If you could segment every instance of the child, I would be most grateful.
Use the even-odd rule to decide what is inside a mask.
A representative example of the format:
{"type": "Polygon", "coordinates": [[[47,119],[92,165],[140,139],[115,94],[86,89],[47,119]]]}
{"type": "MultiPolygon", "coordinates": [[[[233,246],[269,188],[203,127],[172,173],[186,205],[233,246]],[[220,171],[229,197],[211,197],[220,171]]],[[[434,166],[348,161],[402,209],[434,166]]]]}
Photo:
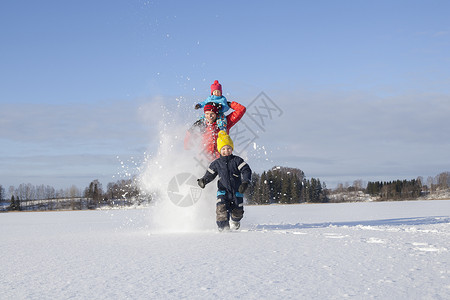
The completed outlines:
{"type": "Polygon", "coordinates": [[[229,136],[225,131],[220,131],[218,135],[217,146],[221,156],[212,162],[203,177],[197,180],[200,187],[203,188],[209,183],[214,180],[217,175],[219,175],[216,209],[216,222],[220,231],[232,229],[237,230],[240,226],[240,221],[244,215],[243,202],[243,194],[250,183],[252,171],[246,162],[240,157],[232,154],[233,148],[233,142],[229,136]]]}
{"type": "Polygon", "coordinates": [[[207,103],[211,102],[220,105],[219,113],[223,115],[226,111],[228,111],[230,107],[228,102],[226,98],[222,95],[222,87],[218,80],[215,80],[213,84],[211,86],[211,95],[205,100],[197,104],[196,103],[195,109],[198,109],[204,107],[207,103]]]}
{"type": "MultiPolygon", "coordinates": [[[[228,103],[227,99],[222,95],[222,86],[216,79],[211,86],[211,95],[205,100],[195,105],[195,109],[199,109],[204,107],[208,104],[212,104],[218,108],[217,118],[217,122],[219,126],[220,130],[226,130],[227,126],[227,121],[226,116],[223,114],[228,111],[231,103],[228,103]]],[[[204,115],[200,119],[204,118],[204,115]]]]}

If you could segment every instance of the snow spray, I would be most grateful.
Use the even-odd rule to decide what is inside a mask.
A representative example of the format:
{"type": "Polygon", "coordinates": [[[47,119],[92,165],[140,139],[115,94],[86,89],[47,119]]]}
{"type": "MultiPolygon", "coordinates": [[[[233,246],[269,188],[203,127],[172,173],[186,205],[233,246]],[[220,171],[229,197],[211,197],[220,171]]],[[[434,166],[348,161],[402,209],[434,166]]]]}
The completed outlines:
{"type": "Polygon", "coordinates": [[[144,161],[138,181],[142,192],[151,197],[151,203],[149,215],[151,232],[191,232],[215,229],[216,180],[203,189],[198,186],[197,179],[203,176],[209,164],[207,160],[201,160],[197,155],[202,152],[198,147],[189,151],[184,149],[184,138],[189,125],[181,124],[181,119],[176,116],[177,112],[160,105],[157,112],[152,105],[151,115],[161,116],[157,132],[159,143],[158,148],[155,154],[148,154],[144,161]]]}
{"type": "MultiPolygon", "coordinates": [[[[197,184],[197,179],[204,175],[210,163],[202,152],[200,143],[195,143],[190,151],[185,150],[183,145],[186,132],[199,116],[189,105],[183,105],[184,98],[176,99],[178,104],[175,109],[169,109],[156,101],[141,109],[144,117],[151,119],[151,127],[155,124],[154,116],[157,116],[158,130],[156,134],[158,143],[156,154],[147,156],[140,170],[139,182],[141,191],[151,196],[150,229],[155,232],[184,232],[208,230],[215,230],[215,206],[217,195],[217,178],[202,190],[197,184]]],[[[247,118],[256,107],[274,106],[281,116],[282,110],[263,93],[261,93],[248,105],[246,114],[230,131],[236,149],[234,153],[250,163],[256,162],[255,168],[260,164],[273,162],[270,158],[265,146],[259,145],[256,142],[265,131],[268,120],[261,123],[255,122],[255,118],[247,118]]],[[[257,110],[252,114],[257,115],[261,117],[257,110]]]]}

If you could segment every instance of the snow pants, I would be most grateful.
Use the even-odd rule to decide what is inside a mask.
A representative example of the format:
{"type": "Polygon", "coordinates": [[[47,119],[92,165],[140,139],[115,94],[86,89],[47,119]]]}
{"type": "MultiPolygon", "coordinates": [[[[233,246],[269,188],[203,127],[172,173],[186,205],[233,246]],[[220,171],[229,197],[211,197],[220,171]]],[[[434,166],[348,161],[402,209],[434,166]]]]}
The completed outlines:
{"type": "Polygon", "coordinates": [[[244,213],[243,204],[243,194],[237,192],[234,196],[229,192],[219,190],[217,194],[216,213],[216,222],[219,228],[229,227],[229,223],[230,217],[232,221],[239,222],[242,218],[244,213]]]}

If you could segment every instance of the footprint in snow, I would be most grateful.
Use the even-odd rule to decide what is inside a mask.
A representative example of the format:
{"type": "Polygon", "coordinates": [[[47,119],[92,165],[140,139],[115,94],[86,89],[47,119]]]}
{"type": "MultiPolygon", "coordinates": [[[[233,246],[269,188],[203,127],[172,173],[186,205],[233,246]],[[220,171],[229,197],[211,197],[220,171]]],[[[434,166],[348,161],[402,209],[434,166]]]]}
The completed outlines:
{"type": "Polygon", "coordinates": [[[326,233],[324,234],[326,238],[342,239],[343,238],[349,237],[349,235],[344,235],[333,233],[326,233]]]}
{"type": "Polygon", "coordinates": [[[416,242],[411,244],[416,247],[413,248],[413,249],[418,251],[427,252],[444,252],[448,251],[447,249],[443,247],[439,248],[433,245],[432,245],[425,243],[418,243],[416,242]]]}
{"type": "Polygon", "coordinates": [[[386,244],[387,242],[386,240],[380,239],[373,237],[372,237],[365,241],[366,243],[377,244],[386,244]]]}

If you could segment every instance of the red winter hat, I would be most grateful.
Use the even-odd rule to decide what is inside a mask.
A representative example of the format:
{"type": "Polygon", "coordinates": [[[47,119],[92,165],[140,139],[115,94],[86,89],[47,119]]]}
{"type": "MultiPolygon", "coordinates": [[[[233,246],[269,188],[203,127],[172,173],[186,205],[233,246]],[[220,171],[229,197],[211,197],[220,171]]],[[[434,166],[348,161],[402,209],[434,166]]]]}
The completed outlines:
{"type": "Polygon", "coordinates": [[[204,112],[211,111],[217,114],[219,113],[219,111],[218,107],[210,103],[207,103],[204,107],[204,112]]]}
{"type": "Polygon", "coordinates": [[[211,86],[211,96],[213,93],[213,91],[218,90],[220,90],[222,93],[222,87],[220,83],[219,84],[218,80],[215,80],[213,84],[211,86]]]}

